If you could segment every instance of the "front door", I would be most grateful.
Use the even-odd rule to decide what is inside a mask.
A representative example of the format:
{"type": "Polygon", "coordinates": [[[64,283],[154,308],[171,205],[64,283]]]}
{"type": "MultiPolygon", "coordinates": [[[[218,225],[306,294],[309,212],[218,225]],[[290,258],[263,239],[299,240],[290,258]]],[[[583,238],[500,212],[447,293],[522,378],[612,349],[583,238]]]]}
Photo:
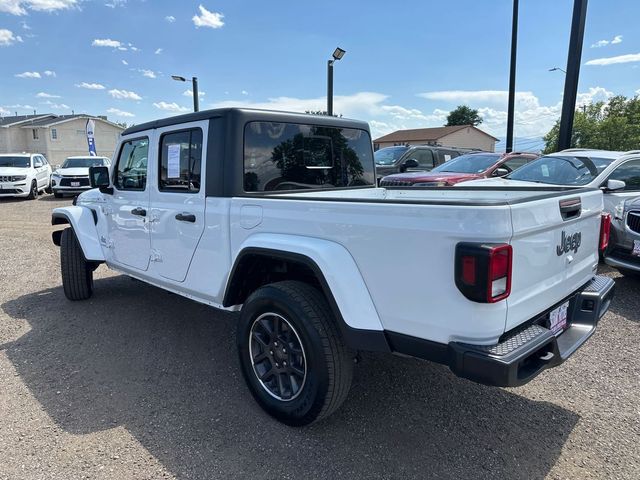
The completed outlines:
{"type": "Polygon", "coordinates": [[[108,246],[112,252],[112,261],[123,266],[143,271],[148,269],[150,258],[149,201],[149,186],[147,181],[150,140],[150,136],[141,136],[134,139],[124,141],[120,146],[113,175],[114,192],[112,196],[107,196],[108,208],[108,225],[109,233],[108,246]]]}
{"type": "Polygon", "coordinates": [[[205,174],[204,170],[203,153],[207,151],[207,141],[208,121],[179,125],[158,130],[157,180],[151,189],[151,212],[153,225],[151,233],[152,253],[157,262],[153,268],[162,277],[179,282],[184,281],[197,246],[204,231],[205,219],[205,193],[202,181],[205,174]]]}
{"type": "Polygon", "coordinates": [[[607,193],[604,196],[604,204],[605,210],[612,213],[615,211],[615,207],[623,201],[640,195],[640,159],[632,159],[621,164],[609,175],[608,179],[612,179],[624,181],[626,185],[624,189],[607,193]]]}
{"type": "Polygon", "coordinates": [[[48,170],[44,161],[42,157],[38,155],[33,157],[34,167],[36,174],[37,185],[39,189],[47,186],[48,176],[48,170]]]}

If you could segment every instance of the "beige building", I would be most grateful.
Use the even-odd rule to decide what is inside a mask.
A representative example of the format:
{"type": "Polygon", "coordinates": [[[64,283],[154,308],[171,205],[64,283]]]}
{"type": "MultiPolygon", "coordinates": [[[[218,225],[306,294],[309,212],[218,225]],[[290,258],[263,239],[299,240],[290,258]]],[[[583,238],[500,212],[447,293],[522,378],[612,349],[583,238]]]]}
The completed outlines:
{"type": "Polygon", "coordinates": [[[498,139],[471,125],[462,125],[460,126],[448,126],[429,128],[403,130],[399,130],[374,140],[374,149],[407,144],[413,145],[424,144],[454,147],[473,148],[491,152],[495,151],[495,145],[498,139]]]}
{"type": "Polygon", "coordinates": [[[109,121],[104,117],[97,117],[83,114],[73,115],[66,115],[43,114],[39,115],[10,116],[0,118],[0,153],[16,153],[23,152],[44,154],[52,165],[60,165],[68,156],[88,155],[88,146],[86,134],[86,124],[89,119],[93,119],[95,123],[95,129],[94,133],[97,155],[111,158],[120,135],[123,130],[121,126],[109,121]]]}

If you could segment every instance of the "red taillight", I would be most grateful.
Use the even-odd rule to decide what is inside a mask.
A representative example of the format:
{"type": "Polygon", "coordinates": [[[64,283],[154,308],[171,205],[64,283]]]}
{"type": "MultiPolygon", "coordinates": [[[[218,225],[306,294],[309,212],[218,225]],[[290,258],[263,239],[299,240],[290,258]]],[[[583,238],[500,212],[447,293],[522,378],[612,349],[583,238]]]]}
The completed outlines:
{"type": "Polygon", "coordinates": [[[602,213],[601,218],[600,234],[599,245],[599,250],[604,251],[607,247],[609,243],[611,224],[611,215],[608,213],[602,213]]]}
{"type": "Polygon", "coordinates": [[[456,284],[462,293],[471,300],[484,303],[494,303],[508,297],[511,289],[512,247],[506,244],[491,244],[461,243],[456,246],[456,284]]]}

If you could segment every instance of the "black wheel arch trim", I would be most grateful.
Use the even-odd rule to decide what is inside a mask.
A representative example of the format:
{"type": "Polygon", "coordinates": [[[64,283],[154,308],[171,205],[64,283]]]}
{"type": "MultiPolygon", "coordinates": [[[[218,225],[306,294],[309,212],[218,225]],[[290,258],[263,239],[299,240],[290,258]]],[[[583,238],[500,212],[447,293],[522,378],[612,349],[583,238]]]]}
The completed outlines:
{"type": "Polygon", "coordinates": [[[336,319],[339,328],[346,344],[354,350],[386,352],[392,352],[383,330],[360,329],[349,326],[345,321],[322,271],[315,261],[306,255],[288,251],[257,247],[247,247],[238,254],[229,275],[223,299],[223,306],[228,307],[241,303],[237,296],[240,291],[239,281],[242,275],[243,260],[249,256],[254,256],[287,261],[300,264],[310,269],[316,278],[325,297],[336,319]]]}

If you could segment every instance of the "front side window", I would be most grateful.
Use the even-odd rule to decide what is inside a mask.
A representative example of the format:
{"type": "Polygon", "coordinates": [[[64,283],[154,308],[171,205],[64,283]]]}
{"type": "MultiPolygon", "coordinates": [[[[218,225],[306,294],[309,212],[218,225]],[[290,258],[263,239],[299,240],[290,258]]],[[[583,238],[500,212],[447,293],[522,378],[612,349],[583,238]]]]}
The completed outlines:
{"type": "Polygon", "coordinates": [[[415,159],[418,163],[420,168],[428,168],[430,169],[434,167],[434,159],[432,151],[429,149],[414,149],[406,154],[406,159],[415,159]]]}
{"type": "Polygon", "coordinates": [[[529,163],[515,171],[506,178],[516,180],[540,183],[573,186],[579,186],[586,185],[595,179],[612,161],[612,159],[574,156],[554,156],[541,157],[529,163]]]}
{"type": "Polygon", "coordinates": [[[525,157],[515,157],[510,159],[503,163],[502,167],[506,168],[510,171],[516,170],[517,169],[521,167],[527,163],[527,158],[525,157]]]}
{"type": "Polygon", "coordinates": [[[43,167],[43,163],[40,157],[39,156],[35,156],[34,159],[34,168],[39,168],[43,167]]]}
{"type": "Polygon", "coordinates": [[[626,185],[624,191],[633,191],[640,190],[640,160],[632,160],[621,165],[613,171],[609,178],[612,179],[624,181],[626,185]]]}
{"type": "Polygon", "coordinates": [[[244,150],[244,191],[255,192],[344,187],[375,185],[375,174],[370,135],[365,130],[289,123],[249,122],[245,127],[244,150]]]}
{"type": "Polygon", "coordinates": [[[121,146],[118,158],[114,181],[114,186],[120,190],[136,190],[143,191],[146,187],[149,139],[146,137],[125,141],[121,146]]]}
{"type": "Polygon", "coordinates": [[[164,191],[172,191],[186,193],[195,193],[200,190],[201,176],[202,144],[203,134],[200,128],[162,134],[160,145],[161,156],[160,161],[159,190],[164,191]]]}

